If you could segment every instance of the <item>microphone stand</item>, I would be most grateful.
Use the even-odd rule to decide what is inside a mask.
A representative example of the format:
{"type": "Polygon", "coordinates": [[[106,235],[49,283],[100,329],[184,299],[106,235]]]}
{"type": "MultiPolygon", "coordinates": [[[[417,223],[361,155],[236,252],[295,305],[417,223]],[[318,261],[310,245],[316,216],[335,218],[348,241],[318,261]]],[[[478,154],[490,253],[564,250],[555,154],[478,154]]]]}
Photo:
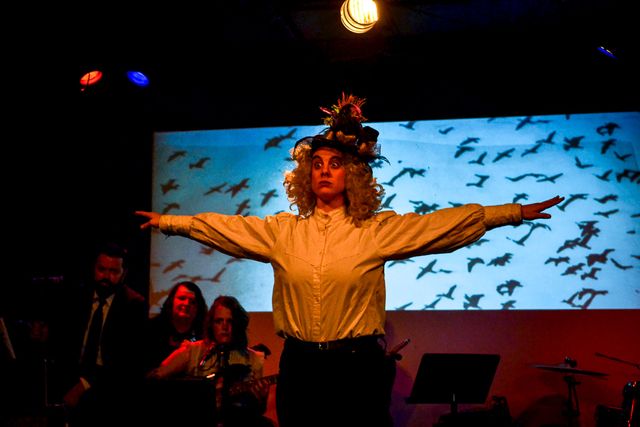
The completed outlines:
{"type": "Polygon", "coordinates": [[[216,391],[217,427],[223,427],[225,424],[226,414],[225,414],[229,396],[228,372],[229,360],[229,351],[228,347],[223,345],[217,346],[214,345],[213,352],[217,354],[216,361],[217,369],[215,375],[214,373],[216,383],[215,385],[216,391]]]}
{"type": "Polygon", "coordinates": [[[635,367],[636,369],[640,369],[640,363],[636,363],[617,358],[612,356],[606,355],[602,353],[597,352],[596,351],[595,356],[608,359],[616,362],[629,365],[635,367]]]}

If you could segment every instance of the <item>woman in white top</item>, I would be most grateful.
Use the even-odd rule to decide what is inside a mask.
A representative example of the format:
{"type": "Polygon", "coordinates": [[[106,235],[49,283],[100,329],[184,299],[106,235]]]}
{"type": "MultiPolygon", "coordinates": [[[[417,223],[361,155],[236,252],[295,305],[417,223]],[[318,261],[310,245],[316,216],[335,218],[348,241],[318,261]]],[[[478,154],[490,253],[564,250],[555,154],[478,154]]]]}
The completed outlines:
{"type": "Polygon", "coordinates": [[[192,216],[161,215],[154,212],[136,211],[148,220],[140,228],[158,227],[164,234],[185,236],[233,256],[271,263],[274,271],[273,313],[276,332],[286,340],[281,358],[276,400],[280,426],[343,425],[388,426],[392,424],[386,403],[384,351],[377,340],[384,335],[385,311],[384,265],[387,261],[456,250],[478,240],[489,228],[517,224],[524,220],[545,219],[551,216],[543,211],[561,202],[564,198],[556,197],[540,203],[487,206],[472,204],[440,210],[426,215],[411,213],[379,212],[384,191],[374,178],[370,163],[380,158],[376,130],[361,123],[366,120],[360,111],[365,99],[343,94],[337,104],[325,110],[327,129],[321,134],[299,140],[291,153],[298,166],[286,174],[284,184],[290,201],[298,207],[299,215],[283,213],[263,218],[203,213],[192,216]]]}

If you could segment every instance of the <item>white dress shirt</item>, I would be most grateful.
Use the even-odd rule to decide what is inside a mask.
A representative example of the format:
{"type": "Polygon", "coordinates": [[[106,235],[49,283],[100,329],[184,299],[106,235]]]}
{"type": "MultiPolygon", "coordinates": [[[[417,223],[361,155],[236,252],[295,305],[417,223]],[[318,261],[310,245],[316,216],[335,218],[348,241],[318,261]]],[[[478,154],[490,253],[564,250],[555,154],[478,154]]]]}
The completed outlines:
{"type": "Polygon", "coordinates": [[[270,263],[274,271],[274,284],[272,301],[275,329],[279,335],[307,341],[319,342],[370,335],[384,334],[385,312],[385,289],[384,266],[386,261],[404,259],[421,255],[450,252],[478,240],[487,230],[499,226],[519,223],[521,219],[521,206],[517,204],[484,207],[475,203],[458,207],[442,209],[424,216],[415,213],[397,214],[392,211],[381,212],[357,228],[343,208],[326,213],[319,211],[307,218],[287,213],[261,218],[253,216],[225,215],[214,213],[202,213],[194,216],[176,215],[161,215],[159,228],[164,234],[185,236],[232,256],[270,263]]]}

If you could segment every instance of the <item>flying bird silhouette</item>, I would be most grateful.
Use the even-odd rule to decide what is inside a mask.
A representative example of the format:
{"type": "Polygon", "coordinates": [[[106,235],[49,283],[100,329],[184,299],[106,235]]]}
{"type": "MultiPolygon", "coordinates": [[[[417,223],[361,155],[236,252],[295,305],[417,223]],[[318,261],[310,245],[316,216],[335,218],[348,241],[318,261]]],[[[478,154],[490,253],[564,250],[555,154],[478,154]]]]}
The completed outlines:
{"type": "Polygon", "coordinates": [[[408,262],[415,262],[414,260],[409,258],[410,259],[395,260],[389,263],[389,267],[391,267],[395,265],[396,264],[404,264],[408,262]]]}
{"type": "Polygon", "coordinates": [[[249,205],[250,199],[246,199],[241,202],[242,203],[237,204],[237,209],[235,213],[235,215],[244,215],[243,212],[246,209],[250,209],[250,203],[249,205]]]}
{"type": "Polygon", "coordinates": [[[211,159],[208,157],[202,157],[204,158],[200,158],[197,162],[189,164],[189,169],[193,169],[196,168],[201,169],[203,168],[205,163],[211,159]]]}
{"type": "Polygon", "coordinates": [[[614,156],[615,154],[616,158],[622,161],[626,161],[626,159],[630,157],[633,154],[629,153],[624,155],[619,154],[618,152],[614,151],[614,156]]]}
{"type": "Polygon", "coordinates": [[[451,300],[455,299],[453,297],[453,293],[457,286],[456,284],[455,284],[451,286],[447,292],[448,293],[441,293],[436,295],[436,297],[441,298],[446,298],[451,300]]]}
{"type": "Polygon", "coordinates": [[[517,193],[514,197],[512,201],[512,203],[517,203],[521,200],[527,200],[529,199],[529,195],[526,193],[517,193]]]}
{"type": "Polygon", "coordinates": [[[508,263],[509,263],[513,255],[512,253],[505,253],[505,254],[499,257],[497,257],[491,260],[487,265],[500,266],[504,266],[508,263]]]}
{"type": "Polygon", "coordinates": [[[587,309],[592,303],[596,296],[601,295],[607,295],[609,291],[605,290],[598,290],[587,288],[583,288],[578,294],[578,299],[581,300],[586,299],[586,301],[578,306],[582,309],[587,309]]]}
{"type": "Polygon", "coordinates": [[[544,174],[534,173],[528,173],[513,177],[504,177],[512,182],[516,182],[528,177],[540,178],[545,176],[544,174]]]}
{"type": "Polygon", "coordinates": [[[409,130],[415,130],[414,127],[416,121],[409,121],[406,123],[400,123],[399,126],[404,127],[409,130]]]}
{"type": "Polygon", "coordinates": [[[574,238],[576,239],[565,240],[565,242],[557,249],[556,253],[559,253],[567,249],[573,249],[578,246],[581,246],[581,239],[579,238],[574,238]]]}
{"type": "Polygon", "coordinates": [[[538,228],[542,228],[550,230],[551,229],[548,225],[540,223],[524,222],[526,224],[530,226],[529,230],[524,236],[517,240],[515,240],[509,237],[506,238],[510,240],[521,246],[524,246],[524,242],[529,238],[534,230],[538,228]]]}
{"type": "Polygon", "coordinates": [[[582,270],[585,264],[583,263],[579,263],[568,267],[567,268],[561,275],[576,275],[578,271],[582,270]]]}
{"type": "Polygon", "coordinates": [[[212,247],[202,245],[200,248],[200,253],[206,255],[212,255],[215,251],[216,250],[212,247]]]}
{"type": "Polygon", "coordinates": [[[485,152],[482,153],[477,159],[469,161],[468,163],[471,164],[475,164],[484,165],[484,160],[487,154],[486,150],[485,152]]]}
{"type": "Polygon", "coordinates": [[[549,120],[543,119],[534,120],[533,121],[532,116],[527,116],[522,119],[521,119],[519,123],[516,127],[515,130],[519,130],[525,126],[525,125],[532,124],[545,123],[549,123],[549,120]]]}
{"type": "Polygon", "coordinates": [[[470,146],[457,146],[458,149],[454,155],[454,158],[458,158],[459,157],[466,152],[475,150],[475,148],[470,146]]]}
{"type": "Polygon", "coordinates": [[[502,310],[508,310],[514,308],[515,308],[515,306],[516,300],[510,300],[503,303],[501,303],[502,307],[502,310]]]}
{"type": "Polygon", "coordinates": [[[439,205],[436,203],[429,205],[421,201],[417,201],[409,200],[409,202],[413,204],[415,206],[414,211],[416,213],[420,214],[424,214],[435,211],[439,208],[439,205]]]}
{"type": "Polygon", "coordinates": [[[459,146],[464,146],[468,145],[472,143],[478,143],[480,139],[480,137],[468,137],[460,143],[459,146]]]}
{"type": "Polygon", "coordinates": [[[233,197],[239,193],[242,189],[247,189],[250,187],[246,184],[249,180],[249,178],[245,178],[238,183],[238,184],[230,186],[225,192],[226,193],[231,193],[231,197],[233,197]]]}
{"type": "Polygon", "coordinates": [[[614,138],[612,138],[602,142],[601,150],[601,154],[606,154],[606,153],[609,149],[611,147],[616,144],[616,139],[614,138]]]}
{"type": "Polygon", "coordinates": [[[614,249],[609,248],[604,250],[604,251],[600,253],[596,253],[588,254],[586,257],[588,266],[591,266],[596,263],[600,263],[605,264],[608,260],[608,255],[612,252],[616,250],[614,249]]]}
{"type": "Polygon", "coordinates": [[[482,297],[484,297],[484,294],[475,294],[470,296],[466,294],[464,296],[466,302],[463,303],[463,307],[465,310],[469,308],[476,308],[481,309],[480,305],[479,307],[479,302],[482,297]]]}
{"type": "Polygon", "coordinates": [[[293,139],[293,135],[294,135],[297,129],[298,128],[292,128],[287,134],[281,135],[276,136],[268,139],[264,146],[264,150],[266,150],[270,148],[280,148],[279,144],[283,141],[287,139],[293,139]]]}
{"type": "Polygon", "coordinates": [[[480,246],[484,243],[489,242],[490,240],[485,238],[481,238],[475,242],[468,245],[467,248],[470,248],[474,246],[480,246]]]}
{"type": "Polygon", "coordinates": [[[425,305],[424,304],[423,310],[430,309],[435,309],[436,306],[441,299],[442,298],[437,298],[429,304],[425,305]]]}
{"type": "Polygon", "coordinates": [[[597,267],[592,267],[590,271],[587,273],[585,273],[581,274],[581,280],[585,280],[586,278],[590,278],[596,280],[597,280],[596,273],[602,269],[597,267]]]}
{"type": "Polygon", "coordinates": [[[501,295],[507,295],[512,296],[514,291],[516,287],[523,287],[520,283],[519,281],[513,280],[509,280],[497,286],[496,289],[497,293],[501,295]]]}
{"type": "Polygon", "coordinates": [[[580,145],[580,143],[584,137],[585,136],[579,136],[570,138],[565,137],[564,139],[565,143],[564,142],[563,147],[565,151],[569,151],[571,149],[580,149],[585,148],[580,145]]]}
{"type": "Polygon", "coordinates": [[[522,154],[521,153],[521,157],[524,157],[525,155],[532,154],[536,154],[538,153],[538,149],[542,146],[542,143],[537,143],[535,146],[529,149],[524,150],[522,154]]]}
{"type": "Polygon", "coordinates": [[[381,209],[394,209],[391,207],[391,203],[396,196],[397,194],[395,193],[385,198],[381,206],[381,209]]]}
{"type": "Polygon", "coordinates": [[[623,265],[618,262],[613,258],[611,258],[612,263],[618,268],[622,270],[626,270],[632,268],[634,267],[631,265],[623,265]]]}
{"type": "Polygon", "coordinates": [[[610,218],[608,217],[619,212],[619,209],[611,209],[613,210],[606,211],[602,211],[594,212],[593,215],[604,216],[602,217],[610,218]]]}
{"type": "Polygon", "coordinates": [[[594,174],[597,178],[603,181],[607,181],[606,182],[610,181],[609,176],[612,172],[611,168],[610,170],[608,170],[601,175],[594,174]]]}
{"type": "Polygon", "coordinates": [[[560,301],[567,304],[571,306],[572,307],[581,307],[573,301],[577,298],[579,297],[580,291],[577,291],[571,295],[568,299],[560,301]]]}
{"type": "Polygon", "coordinates": [[[536,182],[550,182],[555,183],[555,180],[560,177],[563,176],[563,173],[560,173],[555,175],[549,176],[544,175],[544,176],[537,179],[536,182]]]}
{"type": "Polygon", "coordinates": [[[593,164],[590,164],[582,163],[578,157],[576,155],[575,158],[575,164],[578,168],[583,169],[585,169],[593,166],[593,164]]]}
{"type": "Polygon", "coordinates": [[[471,272],[474,266],[478,264],[484,264],[484,260],[482,258],[478,257],[471,258],[467,257],[467,258],[469,261],[467,265],[467,268],[468,272],[471,272]]]}
{"type": "Polygon", "coordinates": [[[615,129],[619,129],[620,127],[617,123],[609,122],[596,128],[596,132],[600,135],[604,136],[605,135],[612,135],[615,129]]]}
{"type": "Polygon", "coordinates": [[[222,188],[227,184],[225,181],[224,183],[217,186],[211,187],[210,187],[208,191],[203,194],[205,195],[209,195],[215,193],[222,193],[222,188]]]}
{"type": "Polygon", "coordinates": [[[161,190],[163,195],[172,190],[176,190],[179,188],[179,184],[177,184],[175,179],[171,178],[173,179],[169,179],[166,183],[162,184],[161,185],[161,190]]]}
{"type": "Polygon", "coordinates": [[[168,266],[163,269],[162,273],[165,274],[177,268],[183,268],[183,266],[185,261],[184,259],[180,259],[170,263],[168,266]]]}
{"type": "Polygon", "coordinates": [[[276,189],[272,189],[265,193],[261,193],[261,194],[263,197],[261,204],[261,206],[265,206],[271,198],[276,197],[277,197],[276,191],[278,191],[276,189]]]}
{"type": "Polygon", "coordinates": [[[570,257],[566,256],[564,257],[549,257],[545,262],[545,264],[552,263],[554,263],[556,267],[557,266],[561,263],[569,263],[570,259],[570,257]]]}
{"type": "Polygon", "coordinates": [[[433,259],[426,267],[420,267],[421,272],[417,275],[416,280],[421,278],[423,276],[428,273],[431,273],[436,274],[436,271],[433,270],[433,267],[437,261],[437,259],[433,259]]]}
{"type": "Polygon", "coordinates": [[[475,186],[479,188],[482,188],[485,181],[489,179],[491,177],[488,175],[483,175],[475,174],[475,176],[479,178],[478,182],[472,183],[466,183],[466,186],[475,186]]]}
{"type": "Polygon", "coordinates": [[[168,157],[167,162],[170,162],[180,157],[183,157],[188,153],[184,150],[178,150],[176,151],[175,151],[168,157]]]}
{"type": "Polygon", "coordinates": [[[382,184],[393,186],[395,181],[401,177],[407,174],[409,174],[410,178],[412,178],[417,175],[424,177],[424,173],[426,172],[426,169],[417,169],[409,167],[405,167],[396,175],[389,181],[382,184]]]}
{"type": "Polygon", "coordinates": [[[165,203],[165,207],[162,212],[163,214],[167,214],[169,211],[174,210],[180,209],[180,204],[174,202],[172,203],[165,203]]]}
{"type": "Polygon", "coordinates": [[[585,193],[580,193],[578,194],[572,194],[566,199],[564,203],[557,205],[558,209],[565,211],[566,207],[570,204],[577,200],[586,200],[589,194],[585,193]]]}
{"type": "Polygon", "coordinates": [[[224,267],[219,271],[211,278],[209,280],[214,283],[219,283],[222,275],[226,270],[226,267],[224,267]]]}
{"type": "Polygon", "coordinates": [[[640,170],[624,169],[625,170],[621,173],[616,173],[616,181],[620,183],[625,178],[629,178],[630,183],[631,182],[635,182],[639,177],[640,179],[640,170]]]}
{"type": "Polygon", "coordinates": [[[504,158],[511,158],[511,154],[515,151],[515,148],[511,148],[511,149],[506,150],[498,153],[492,162],[495,163],[504,158]]]}
{"type": "Polygon", "coordinates": [[[556,131],[552,131],[545,139],[541,139],[536,141],[538,143],[554,144],[553,139],[556,133],[556,131]]]}
{"type": "Polygon", "coordinates": [[[397,311],[402,311],[406,309],[408,307],[414,303],[412,302],[410,302],[403,305],[399,306],[394,309],[397,311]]]}

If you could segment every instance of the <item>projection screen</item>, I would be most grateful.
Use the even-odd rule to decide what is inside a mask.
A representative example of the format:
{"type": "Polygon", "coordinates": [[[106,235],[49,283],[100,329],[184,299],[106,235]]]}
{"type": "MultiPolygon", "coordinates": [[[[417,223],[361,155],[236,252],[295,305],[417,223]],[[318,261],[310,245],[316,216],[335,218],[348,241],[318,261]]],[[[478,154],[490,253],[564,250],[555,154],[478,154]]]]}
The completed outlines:
{"type": "MultiPolygon", "coordinates": [[[[566,201],[550,210],[554,218],[491,230],[477,242],[455,252],[386,263],[387,310],[451,310],[640,309],[640,169],[637,162],[640,139],[640,112],[607,112],[601,113],[366,123],[379,131],[382,154],[390,161],[373,165],[374,174],[386,190],[382,209],[427,214],[435,210],[467,203],[493,204],[537,202],[561,194],[566,201]]],[[[166,214],[192,214],[211,211],[227,214],[265,216],[291,210],[282,184],[284,172],[293,168],[289,151],[297,139],[319,133],[323,126],[282,127],[164,132],[154,134],[152,209],[166,214]]],[[[271,311],[272,270],[269,264],[233,258],[182,237],[166,237],[155,230],[151,244],[151,313],[157,312],[172,285],[181,280],[195,281],[203,290],[209,304],[219,294],[235,295],[249,311],[271,311]]]]}

